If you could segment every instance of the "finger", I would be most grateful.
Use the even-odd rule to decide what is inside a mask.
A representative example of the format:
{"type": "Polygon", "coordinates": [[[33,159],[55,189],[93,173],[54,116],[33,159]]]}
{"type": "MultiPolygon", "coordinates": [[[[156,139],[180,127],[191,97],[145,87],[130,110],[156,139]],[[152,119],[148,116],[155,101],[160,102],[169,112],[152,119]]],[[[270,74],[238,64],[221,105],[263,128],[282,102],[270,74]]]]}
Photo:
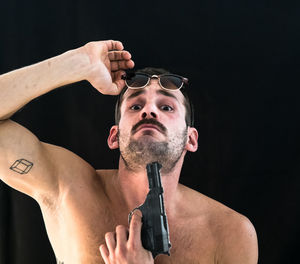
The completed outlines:
{"type": "Polygon", "coordinates": [[[109,51],[112,50],[123,50],[124,48],[123,44],[121,43],[123,42],[111,40],[106,40],[108,41],[103,41],[109,51]]]}
{"type": "Polygon", "coordinates": [[[121,60],[119,61],[111,61],[111,71],[117,71],[123,69],[123,70],[131,68],[135,67],[134,66],[134,62],[131,60],[121,60]]]}
{"type": "Polygon", "coordinates": [[[105,244],[101,244],[103,245],[100,245],[99,250],[100,248],[100,253],[105,263],[106,264],[110,263],[109,262],[109,252],[105,244]]]}
{"type": "Polygon", "coordinates": [[[141,246],[141,239],[142,215],[140,210],[136,210],[132,216],[129,228],[129,237],[128,242],[133,248],[141,246]]]}
{"type": "Polygon", "coordinates": [[[117,247],[120,247],[121,248],[125,246],[127,242],[128,238],[128,230],[125,226],[121,225],[118,225],[116,228],[116,233],[117,247]]]}
{"type": "Polygon", "coordinates": [[[108,54],[109,58],[111,61],[120,60],[127,60],[131,59],[131,54],[127,51],[110,51],[108,54]]]}
{"type": "Polygon", "coordinates": [[[114,91],[113,95],[118,95],[122,90],[125,86],[125,82],[122,78],[121,80],[121,76],[125,74],[125,72],[123,71],[119,71],[115,72],[112,72],[112,79],[113,83],[112,84],[111,91],[114,91]]]}
{"type": "Polygon", "coordinates": [[[118,71],[111,72],[112,80],[114,82],[115,82],[119,80],[123,81],[123,83],[125,86],[125,82],[122,78],[122,76],[126,74],[126,72],[122,70],[118,70],[118,71]]]}
{"type": "Polygon", "coordinates": [[[113,232],[109,232],[105,234],[105,238],[106,244],[107,247],[109,252],[114,252],[114,251],[116,247],[116,240],[115,233],[113,232]]]}

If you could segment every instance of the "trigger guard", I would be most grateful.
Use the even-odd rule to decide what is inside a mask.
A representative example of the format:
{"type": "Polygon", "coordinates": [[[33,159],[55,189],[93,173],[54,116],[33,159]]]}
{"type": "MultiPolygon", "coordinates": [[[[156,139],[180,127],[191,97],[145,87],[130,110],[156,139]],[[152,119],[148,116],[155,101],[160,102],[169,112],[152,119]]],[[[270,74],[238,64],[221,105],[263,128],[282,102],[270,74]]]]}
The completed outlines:
{"type": "Polygon", "coordinates": [[[138,208],[133,209],[129,214],[128,217],[128,224],[130,225],[131,220],[132,216],[136,210],[141,210],[138,208]]]}

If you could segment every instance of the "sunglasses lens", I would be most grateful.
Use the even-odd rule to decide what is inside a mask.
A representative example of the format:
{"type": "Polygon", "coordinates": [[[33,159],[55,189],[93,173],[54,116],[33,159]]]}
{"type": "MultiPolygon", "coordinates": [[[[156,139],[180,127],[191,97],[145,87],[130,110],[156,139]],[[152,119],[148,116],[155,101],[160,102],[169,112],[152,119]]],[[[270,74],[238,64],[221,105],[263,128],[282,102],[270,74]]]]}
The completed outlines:
{"type": "Polygon", "coordinates": [[[126,78],[126,82],[129,87],[135,88],[139,88],[145,86],[147,83],[149,78],[148,76],[143,74],[138,74],[138,73],[136,74],[128,75],[126,78]]]}
{"type": "Polygon", "coordinates": [[[164,75],[160,77],[160,81],[162,86],[167,89],[173,90],[177,90],[177,89],[181,88],[181,87],[183,83],[182,78],[178,77],[179,76],[169,75],[164,75]]]}

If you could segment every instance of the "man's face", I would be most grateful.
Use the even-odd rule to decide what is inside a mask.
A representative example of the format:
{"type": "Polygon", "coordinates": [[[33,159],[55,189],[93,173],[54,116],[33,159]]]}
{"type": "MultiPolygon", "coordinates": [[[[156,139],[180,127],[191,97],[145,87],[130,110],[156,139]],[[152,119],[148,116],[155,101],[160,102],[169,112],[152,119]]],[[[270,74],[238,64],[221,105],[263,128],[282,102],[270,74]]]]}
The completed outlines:
{"type": "Polygon", "coordinates": [[[183,153],[187,139],[187,128],[185,118],[184,96],[179,90],[175,91],[168,91],[161,88],[156,79],[152,79],[149,85],[145,88],[136,90],[128,89],[123,96],[123,101],[121,107],[121,118],[119,124],[119,131],[118,138],[121,155],[125,163],[130,169],[134,169],[138,167],[145,167],[147,163],[157,161],[161,163],[164,171],[169,171],[172,169],[183,153]]]}

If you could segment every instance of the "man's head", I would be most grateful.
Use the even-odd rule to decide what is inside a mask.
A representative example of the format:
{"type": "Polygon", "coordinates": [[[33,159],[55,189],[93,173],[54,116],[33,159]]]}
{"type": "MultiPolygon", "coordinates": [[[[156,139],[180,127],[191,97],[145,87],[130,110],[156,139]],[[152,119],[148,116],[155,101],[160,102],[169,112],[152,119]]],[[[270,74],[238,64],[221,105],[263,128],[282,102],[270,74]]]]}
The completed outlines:
{"type": "MultiPolygon", "coordinates": [[[[115,115],[116,119],[116,125],[111,128],[108,142],[110,149],[119,148],[122,159],[128,168],[134,170],[140,168],[145,168],[145,164],[155,161],[160,162],[163,167],[162,171],[171,171],[181,158],[182,163],[186,151],[196,151],[198,134],[196,129],[192,127],[193,120],[191,103],[187,95],[180,90],[169,90],[163,89],[157,78],[155,77],[150,79],[148,84],[144,88],[136,89],[130,89],[126,86],[121,93],[117,102],[115,115]]],[[[154,75],[159,76],[168,72],[161,69],[147,68],[139,72],[145,73],[151,76],[154,75]]]]}
{"type": "MultiPolygon", "coordinates": [[[[181,90],[180,90],[184,97],[184,104],[186,111],[185,118],[187,126],[193,127],[194,125],[194,116],[193,105],[186,91],[185,90],[185,84],[184,84],[181,90]]],[[[128,88],[125,86],[122,90],[118,97],[115,107],[115,124],[118,125],[121,117],[120,107],[122,103],[123,99],[123,95],[124,95],[128,88]]],[[[151,75],[158,75],[170,73],[170,72],[162,68],[158,68],[149,67],[142,69],[136,72],[143,73],[153,76],[151,75]]]]}

